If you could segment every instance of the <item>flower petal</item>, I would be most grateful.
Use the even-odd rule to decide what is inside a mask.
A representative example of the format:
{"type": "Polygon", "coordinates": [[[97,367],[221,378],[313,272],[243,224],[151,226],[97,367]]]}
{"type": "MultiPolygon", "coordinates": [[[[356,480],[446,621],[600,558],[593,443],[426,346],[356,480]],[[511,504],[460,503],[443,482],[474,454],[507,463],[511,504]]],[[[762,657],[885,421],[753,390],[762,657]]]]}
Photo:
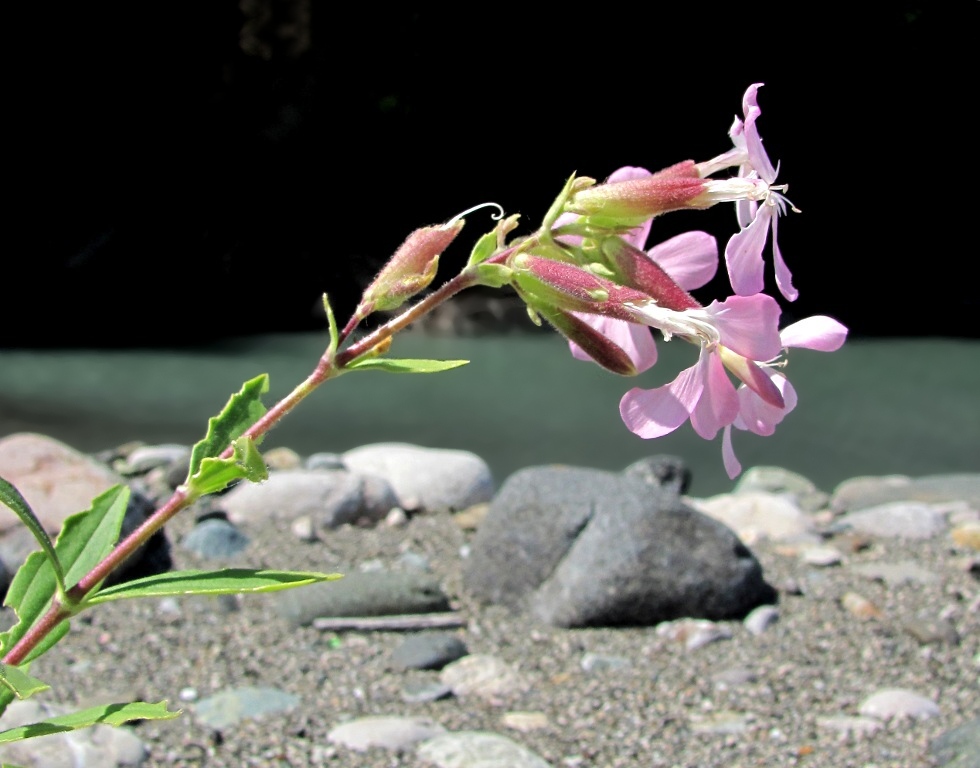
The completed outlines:
{"type": "Polygon", "coordinates": [[[836,320],[825,316],[811,316],[788,326],[780,332],[780,338],[784,347],[795,347],[827,352],[835,351],[842,346],[849,330],[836,320]]]}
{"type": "Polygon", "coordinates": [[[774,183],[777,175],[764,148],[755,123],[761,113],[757,103],[757,92],[762,83],[755,83],[748,88],[743,97],[743,109],[745,120],[743,131],[746,143],[746,148],[751,166],[759,175],[762,179],[770,184],[774,183]]]}
{"type": "Polygon", "coordinates": [[[722,448],[723,461],[727,473],[730,479],[734,480],[741,472],[742,468],[740,463],[737,459],[733,449],[731,434],[731,426],[726,426],[723,433],[722,448]]]}
{"type": "MultiPolygon", "coordinates": [[[[571,314],[586,323],[622,349],[634,363],[639,374],[656,364],[657,356],[656,344],[648,326],[641,325],[603,316],[572,312],[571,314]]],[[[587,361],[594,359],[573,342],[569,342],[571,353],[577,359],[587,361]]]]}
{"type": "Polygon", "coordinates": [[[730,425],[739,414],[739,398],[719,356],[715,354],[709,354],[706,373],[705,387],[698,402],[691,415],[691,424],[697,434],[707,440],[713,439],[721,428],[730,425]]]}
{"type": "Polygon", "coordinates": [[[633,388],[624,395],[620,403],[620,414],[627,428],[642,438],[649,439],[669,434],[688,420],[704,389],[707,354],[702,348],[698,363],[680,373],[671,383],[652,390],[633,388]]]}
{"type": "Polygon", "coordinates": [[[749,431],[762,436],[769,436],[773,434],[777,425],[782,421],[785,416],[795,408],[798,402],[798,397],[795,390],[785,376],[779,373],[768,371],[773,383],[780,391],[785,404],[784,408],[778,408],[762,400],[757,394],[747,387],[739,387],[738,394],[740,404],[738,417],[733,424],[738,428],[749,431]]]}
{"type": "Polygon", "coordinates": [[[779,216],[778,213],[772,217],[772,243],[774,259],[775,274],[777,286],[784,297],[790,301],[795,301],[798,296],[798,292],[792,284],[792,276],[782,257],[778,244],[777,237],[777,224],[779,216]]]}
{"type": "Polygon", "coordinates": [[[693,231],[678,235],[650,249],[648,254],[678,285],[686,290],[693,290],[707,284],[716,274],[718,263],[718,249],[716,239],[707,233],[699,231],[693,231]]]}
{"type": "Polygon", "coordinates": [[[731,296],[723,302],[713,301],[705,310],[720,333],[722,345],[751,360],[767,361],[779,355],[783,347],[778,330],[778,321],[781,310],[776,300],[765,294],[759,293],[751,296],[731,296]]]}
{"type": "Polygon", "coordinates": [[[770,220],[774,214],[773,207],[768,205],[761,205],[756,212],[755,217],[749,225],[730,238],[725,253],[726,263],[732,287],[738,295],[749,296],[761,292],[764,286],[763,263],[762,254],[770,226],[770,220]]]}

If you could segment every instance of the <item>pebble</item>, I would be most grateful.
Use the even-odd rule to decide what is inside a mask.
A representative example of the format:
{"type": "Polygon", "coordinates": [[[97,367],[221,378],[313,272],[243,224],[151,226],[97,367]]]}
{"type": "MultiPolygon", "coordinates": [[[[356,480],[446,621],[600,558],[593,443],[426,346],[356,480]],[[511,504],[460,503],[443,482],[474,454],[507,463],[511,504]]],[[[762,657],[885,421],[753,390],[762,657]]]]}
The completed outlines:
{"type": "Polygon", "coordinates": [[[691,499],[693,507],[723,523],[733,530],[744,543],[751,545],[761,540],[781,542],[801,542],[818,543],[820,539],[810,518],[789,496],[761,491],[750,491],[737,494],[724,494],[705,499],[691,499]]]}
{"type": "Polygon", "coordinates": [[[362,752],[374,747],[395,751],[405,751],[415,744],[443,733],[447,730],[428,718],[388,716],[372,716],[361,718],[336,726],[327,735],[329,741],[355,751],[362,752]]]}
{"type": "Polygon", "coordinates": [[[201,521],[181,540],[180,546],[195,553],[205,560],[224,559],[232,557],[244,551],[249,545],[250,539],[235,526],[229,522],[220,518],[213,517],[201,521]]]}
{"type": "Polygon", "coordinates": [[[941,710],[932,700],[913,691],[905,689],[894,688],[880,690],[867,698],[860,704],[859,713],[863,716],[875,718],[882,721],[887,721],[897,718],[922,719],[939,716],[941,710]]]}
{"type": "Polygon", "coordinates": [[[693,651],[711,643],[732,638],[733,634],[731,629],[724,625],[707,620],[685,619],[680,619],[674,621],[660,623],[656,628],[656,634],[669,640],[683,645],[687,651],[693,651]]]}
{"type": "Polygon", "coordinates": [[[532,712],[516,711],[505,712],[501,719],[501,724],[505,727],[522,732],[530,732],[547,728],[551,725],[545,712],[536,711],[532,712]]]}
{"type": "Polygon", "coordinates": [[[455,695],[460,697],[475,696],[495,704],[500,704],[527,689],[527,683],[513,667],[499,658],[488,654],[473,654],[461,658],[443,668],[439,679],[445,684],[449,686],[455,695]]]}
{"type": "MultiPolygon", "coordinates": [[[[12,768],[14,763],[23,768],[119,768],[142,765],[150,753],[131,726],[115,727],[101,724],[89,728],[37,737],[0,746],[0,761],[12,768]]],[[[74,711],[75,708],[49,704],[30,699],[11,703],[3,714],[3,729],[18,727],[74,711]]]]}
{"type": "Polygon", "coordinates": [[[438,670],[466,655],[468,651],[465,643],[456,635],[445,633],[419,633],[405,639],[392,653],[391,661],[396,669],[431,669],[438,670]]]}
{"type": "Polygon", "coordinates": [[[855,592],[846,592],[841,599],[841,605],[855,617],[864,621],[883,618],[882,611],[872,602],[863,596],[855,592]]]}
{"type": "Polygon", "coordinates": [[[629,670],[632,666],[631,660],[622,656],[606,655],[594,653],[585,653],[580,663],[583,670],[587,673],[604,673],[629,670]]]}
{"type": "Polygon", "coordinates": [[[873,535],[880,538],[896,537],[911,540],[932,538],[945,528],[945,515],[937,510],[930,504],[900,501],[880,505],[848,513],[838,519],[838,525],[849,527],[858,532],[873,535]]]}
{"type": "Polygon", "coordinates": [[[458,731],[444,734],[428,740],[419,745],[417,755],[423,761],[421,765],[430,765],[439,768],[552,768],[545,760],[535,753],[514,741],[496,733],[476,731],[458,731]]]}
{"type": "Polygon", "coordinates": [[[748,614],[743,621],[743,623],[747,630],[754,635],[760,635],[779,620],[780,613],[777,607],[770,605],[763,605],[755,609],[748,614]]]}
{"type": "Polygon", "coordinates": [[[853,565],[851,571],[860,576],[874,580],[881,581],[892,588],[908,584],[931,584],[939,581],[938,575],[913,561],[904,560],[893,562],[872,562],[853,565]]]}
{"type": "Polygon", "coordinates": [[[802,559],[806,564],[818,567],[827,567],[839,565],[843,559],[842,553],[834,547],[808,547],[802,551],[802,559]]]}
{"type": "Polygon", "coordinates": [[[247,718],[253,718],[291,710],[300,703],[299,697],[276,688],[265,687],[244,686],[226,689],[206,698],[198,700],[193,709],[194,718],[207,726],[217,729],[228,728],[247,718]]]}

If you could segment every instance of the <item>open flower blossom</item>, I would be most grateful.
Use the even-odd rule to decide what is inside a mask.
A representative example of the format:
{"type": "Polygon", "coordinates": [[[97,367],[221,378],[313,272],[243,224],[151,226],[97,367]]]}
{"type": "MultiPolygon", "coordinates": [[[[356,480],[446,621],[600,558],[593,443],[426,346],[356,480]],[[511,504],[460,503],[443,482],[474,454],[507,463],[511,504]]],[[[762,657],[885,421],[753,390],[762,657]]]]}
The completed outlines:
{"type": "Polygon", "coordinates": [[[757,91],[764,84],[756,83],[749,87],[743,97],[744,122],[736,117],[729,133],[735,148],[707,162],[698,165],[698,171],[705,176],[725,168],[737,166],[740,178],[761,180],[768,190],[762,199],[745,198],[736,200],[736,212],[741,231],[730,238],[725,251],[726,263],[733,290],[740,295],[750,295],[761,292],[764,286],[764,263],[762,255],[769,230],[771,229],[774,265],[777,287],[787,300],[794,301],[799,294],[792,284],[792,276],[783,259],[777,240],[777,223],[779,217],[785,215],[788,207],[796,210],[784,195],[787,186],[775,184],[779,168],[774,168],[764,148],[756,124],[761,112],[757,102],[757,91]]]}
{"type": "Polygon", "coordinates": [[[652,390],[633,388],[621,399],[620,412],[626,427],[643,438],[660,437],[674,431],[689,419],[696,433],[706,439],[712,439],[723,429],[723,460],[729,476],[733,478],[742,470],[732,448],[731,426],[764,435],[772,434],[776,426],[797,403],[796,394],[786,377],[774,369],[781,364],[776,360],[783,349],[794,346],[830,352],[840,347],[846,337],[846,328],[831,318],[815,316],[789,326],[780,333],[775,331],[779,310],[775,301],[762,293],[751,297],[731,297],[724,302],[715,302],[701,312],[669,313],[654,311],[650,322],[661,328],[667,328],[700,346],[698,361],[668,384],[652,390]],[[743,384],[736,390],[729,373],[743,384]]]}
{"type": "MultiPolygon", "coordinates": [[[[762,399],[750,388],[741,385],[737,391],[739,402],[738,414],[732,423],[724,427],[723,440],[723,461],[729,477],[734,479],[742,470],[734,452],[731,436],[732,427],[764,436],[772,435],[776,427],[788,413],[794,409],[797,403],[796,392],[784,374],[771,367],[765,367],[764,371],[779,390],[784,400],[784,408],[776,408],[762,399]]],[[[811,316],[788,326],[780,332],[780,339],[784,348],[796,347],[826,352],[837,351],[843,344],[847,335],[847,328],[837,321],[825,316],[811,316]]]]}

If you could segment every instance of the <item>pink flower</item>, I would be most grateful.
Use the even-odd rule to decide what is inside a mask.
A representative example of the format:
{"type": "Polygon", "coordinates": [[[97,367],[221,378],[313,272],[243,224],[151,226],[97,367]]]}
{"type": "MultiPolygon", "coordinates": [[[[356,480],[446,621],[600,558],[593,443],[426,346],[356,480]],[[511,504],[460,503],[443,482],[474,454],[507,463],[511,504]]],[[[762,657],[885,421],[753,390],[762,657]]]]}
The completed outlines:
{"type": "Polygon", "coordinates": [[[678,313],[656,307],[639,308],[653,326],[658,328],[668,337],[674,334],[700,345],[699,359],[695,365],[681,372],[671,383],[652,390],[633,388],[621,398],[620,412],[626,426],[642,438],[653,438],[669,434],[689,419],[696,432],[706,439],[713,439],[720,429],[733,423],[738,414],[739,404],[736,390],[725,369],[730,371],[748,385],[765,401],[778,408],[783,406],[783,398],[755,361],[765,361],[775,358],[782,348],[777,328],[780,311],[777,302],[763,294],[750,297],[733,296],[722,302],[714,302],[706,308],[678,313]]]}
{"type": "MultiPolygon", "coordinates": [[[[734,479],[741,471],[741,466],[735,455],[731,438],[731,426],[765,436],[773,434],[776,427],[788,413],[794,409],[797,403],[797,394],[784,374],[770,368],[763,368],[764,373],[769,376],[782,395],[785,406],[777,408],[766,402],[748,387],[739,387],[737,394],[739,402],[738,414],[732,423],[724,427],[723,442],[723,461],[729,477],[734,479]]],[[[795,347],[827,352],[835,351],[841,347],[846,339],[847,329],[837,321],[825,316],[812,316],[786,327],[779,335],[784,348],[795,347]]]]}
{"type": "Polygon", "coordinates": [[[783,296],[793,302],[799,294],[792,284],[792,276],[782,257],[777,240],[777,225],[779,216],[785,215],[787,207],[792,205],[780,191],[785,191],[786,186],[775,186],[778,170],[772,166],[756,127],[756,122],[761,113],[757,103],[757,90],[763,83],[750,85],[743,98],[744,124],[737,117],[729,133],[736,148],[744,151],[746,159],[739,167],[739,176],[760,178],[769,185],[769,193],[761,203],[753,200],[740,200],[736,202],[736,211],[741,231],[732,237],[726,246],[725,257],[733,289],[740,295],[750,295],[763,291],[763,252],[768,231],[772,230],[772,244],[776,283],[783,296]]]}

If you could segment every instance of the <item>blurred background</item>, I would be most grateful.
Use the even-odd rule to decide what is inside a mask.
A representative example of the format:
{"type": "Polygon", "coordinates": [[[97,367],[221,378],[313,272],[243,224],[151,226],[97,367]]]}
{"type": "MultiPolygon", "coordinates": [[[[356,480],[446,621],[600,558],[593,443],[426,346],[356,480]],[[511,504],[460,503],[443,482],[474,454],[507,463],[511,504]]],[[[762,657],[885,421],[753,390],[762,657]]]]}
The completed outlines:
{"type": "MultiPolygon", "coordinates": [[[[514,4],[347,6],[340,9],[308,0],[245,0],[217,3],[33,5],[10,22],[15,54],[8,80],[8,206],[0,351],[0,433],[40,427],[91,451],[123,439],[194,441],[188,423],[214,413],[242,380],[228,381],[233,359],[254,376],[293,350],[308,371],[325,327],[319,296],[328,291],[339,316],[346,318],[369,279],[410,231],[490,199],[521,215],[529,232],[572,172],[601,179],[623,164],[656,169],[684,159],[706,160],[731,146],[727,134],[747,85],[761,81],[759,130],[793,202],[803,211],[780,221],[780,243],[801,298],[784,306],[784,323],[812,314],[830,314],[850,327],[854,352],[809,355],[813,385],[791,373],[805,413],[807,386],[814,390],[813,424],[792,439],[796,452],[764,440],[753,461],[789,464],[834,483],[843,472],[977,470],[980,328],[968,188],[976,81],[975,44],[980,3],[693,4],[567,7],[547,13],[514,4]],[[219,361],[210,380],[183,385],[205,361],[219,361]],[[96,407],[105,398],[107,409],[131,409],[123,422],[96,407]],[[148,401],[133,394],[152,381],[159,391],[148,401]],[[865,400],[853,402],[859,368],[865,400]]],[[[483,372],[445,374],[448,387],[496,383],[476,409],[462,402],[457,416],[403,404],[403,387],[441,387],[441,377],[392,382],[350,433],[329,430],[343,419],[331,411],[315,437],[288,436],[299,448],[342,449],[375,437],[408,439],[434,424],[445,426],[429,443],[475,444],[472,435],[499,424],[492,450],[503,475],[521,463],[557,460],[603,465],[663,450],[624,432],[615,409],[626,382],[614,379],[602,396],[584,388],[560,341],[549,336],[451,349],[483,372]],[[579,431],[574,439],[556,427],[512,431],[540,415],[520,404],[539,401],[512,389],[524,380],[530,391],[569,390],[562,414],[600,411],[611,432],[579,431]],[[465,419],[483,407],[499,414],[488,424],[465,419]],[[403,433],[389,426],[410,411],[403,433]]],[[[722,246],[737,227],[731,205],[670,215],[656,222],[651,242],[695,227],[714,233],[722,246]]],[[[452,276],[490,220],[477,213],[444,259],[440,278],[452,276]]],[[[709,445],[710,457],[711,488],[721,487],[719,445],[709,445]]],[[[706,301],[727,294],[723,275],[696,295],[706,301]]],[[[364,407],[352,389],[342,418],[364,407]]]]}

